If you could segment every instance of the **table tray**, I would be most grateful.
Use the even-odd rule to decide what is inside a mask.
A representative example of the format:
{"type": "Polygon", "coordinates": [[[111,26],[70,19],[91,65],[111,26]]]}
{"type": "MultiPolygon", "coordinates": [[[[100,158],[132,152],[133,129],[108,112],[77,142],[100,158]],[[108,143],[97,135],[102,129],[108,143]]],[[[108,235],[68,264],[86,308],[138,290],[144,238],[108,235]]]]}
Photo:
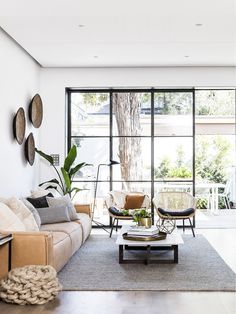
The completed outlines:
{"type": "Polygon", "coordinates": [[[143,242],[148,241],[146,242],[151,241],[155,241],[162,240],[166,239],[167,234],[163,232],[159,232],[158,234],[146,236],[142,235],[144,236],[129,235],[126,233],[125,233],[122,235],[124,240],[139,241],[145,241],[143,242]]]}

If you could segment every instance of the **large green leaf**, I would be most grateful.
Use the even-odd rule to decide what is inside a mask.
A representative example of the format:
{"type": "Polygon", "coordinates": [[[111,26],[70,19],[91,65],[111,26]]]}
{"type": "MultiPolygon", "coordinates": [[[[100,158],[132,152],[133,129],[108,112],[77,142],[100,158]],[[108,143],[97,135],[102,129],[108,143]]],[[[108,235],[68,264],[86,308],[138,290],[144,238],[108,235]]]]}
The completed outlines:
{"type": "Polygon", "coordinates": [[[66,172],[70,172],[69,171],[76,158],[77,154],[77,149],[75,145],[73,145],[68,154],[64,162],[64,168],[66,172]]]}
{"type": "Polygon", "coordinates": [[[42,157],[46,160],[52,165],[53,165],[53,160],[52,156],[46,154],[36,148],[35,147],[35,151],[42,157]]]}
{"type": "Polygon", "coordinates": [[[69,175],[66,170],[62,167],[61,166],[61,171],[63,176],[67,191],[68,193],[71,189],[71,181],[69,175]]]}

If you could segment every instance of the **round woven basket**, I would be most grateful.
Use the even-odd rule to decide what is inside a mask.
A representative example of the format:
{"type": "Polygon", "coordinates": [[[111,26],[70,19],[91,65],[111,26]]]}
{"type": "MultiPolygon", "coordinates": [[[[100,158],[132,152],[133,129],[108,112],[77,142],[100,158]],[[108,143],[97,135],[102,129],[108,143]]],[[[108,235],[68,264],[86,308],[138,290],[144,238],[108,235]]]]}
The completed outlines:
{"type": "Polygon", "coordinates": [[[1,280],[0,285],[0,298],[4,301],[8,303],[13,303],[21,305],[32,304],[36,304],[41,305],[46,303],[54,299],[58,294],[61,290],[61,286],[58,280],[56,270],[51,266],[32,265],[14,269],[9,272],[7,278],[1,280]]]}

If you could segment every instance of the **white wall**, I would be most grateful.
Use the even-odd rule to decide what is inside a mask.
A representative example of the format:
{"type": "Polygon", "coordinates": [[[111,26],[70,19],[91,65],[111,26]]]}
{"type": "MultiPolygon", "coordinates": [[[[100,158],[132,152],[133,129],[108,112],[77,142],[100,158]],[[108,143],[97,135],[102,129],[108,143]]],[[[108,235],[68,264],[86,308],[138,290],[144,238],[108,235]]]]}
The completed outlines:
{"type": "Polygon", "coordinates": [[[62,160],[66,150],[66,120],[65,87],[89,88],[110,87],[223,87],[236,86],[236,70],[232,67],[171,67],[149,68],[47,68],[42,68],[0,29],[0,137],[1,141],[0,158],[0,196],[25,195],[39,183],[39,171],[41,180],[48,178],[52,175],[51,170],[44,162],[38,163],[38,155],[33,167],[26,163],[24,156],[24,149],[13,139],[12,130],[12,121],[15,113],[20,106],[24,107],[27,113],[30,100],[35,93],[40,92],[44,105],[44,118],[43,123],[39,131],[33,128],[30,124],[27,116],[27,125],[26,136],[32,131],[35,137],[36,146],[48,153],[59,153],[62,160]]]}
{"type": "MultiPolygon", "coordinates": [[[[42,150],[48,153],[59,153],[62,160],[66,150],[65,138],[66,136],[66,117],[65,94],[65,87],[89,88],[110,87],[231,87],[236,86],[236,68],[232,67],[162,67],[158,68],[65,68],[45,68],[41,70],[41,93],[44,103],[44,124],[40,131],[40,146],[42,150]]],[[[52,174],[49,167],[42,163],[40,174],[42,180],[49,178],[52,174]]]]}
{"type": "MultiPolygon", "coordinates": [[[[38,167],[37,163],[32,167],[26,163],[24,156],[24,146],[17,144],[13,137],[12,126],[13,117],[19,107],[23,107],[27,113],[29,103],[32,97],[35,93],[39,92],[39,76],[40,66],[13,41],[0,29],[0,142],[1,146],[0,151],[0,197],[6,197],[15,195],[20,196],[27,195],[33,187],[37,185],[38,181],[38,167]]],[[[36,144],[38,141],[38,130],[31,127],[27,117],[27,123],[26,136],[32,131],[35,137],[36,144]]]]}

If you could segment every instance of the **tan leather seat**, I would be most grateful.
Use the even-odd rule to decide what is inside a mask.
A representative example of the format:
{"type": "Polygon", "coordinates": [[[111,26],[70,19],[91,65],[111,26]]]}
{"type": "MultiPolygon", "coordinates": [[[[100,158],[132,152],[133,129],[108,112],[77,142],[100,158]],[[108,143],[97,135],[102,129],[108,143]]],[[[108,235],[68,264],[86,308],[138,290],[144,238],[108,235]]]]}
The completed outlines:
{"type": "Polygon", "coordinates": [[[60,270],[68,261],[72,254],[72,244],[70,236],[66,233],[62,232],[58,232],[54,231],[53,233],[52,231],[53,241],[53,257],[54,255],[53,261],[53,265],[56,270],[60,270]]]}
{"type": "Polygon", "coordinates": [[[82,228],[83,236],[83,244],[88,237],[89,237],[91,230],[92,226],[91,219],[87,214],[83,213],[77,213],[78,218],[80,219],[76,221],[76,222],[81,224],[82,228]]]}
{"type": "MultiPolygon", "coordinates": [[[[72,255],[79,249],[83,242],[87,239],[91,229],[90,207],[85,207],[88,208],[88,213],[80,213],[80,207],[76,208],[76,209],[79,214],[78,221],[42,225],[40,231],[13,231],[12,252],[12,268],[25,266],[26,265],[51,265],[58,271],[67,263],[72,255]]],[[[8,273],[8,244],[0,248],[0,279],[8,273]]],[[[5,233],[9,234],[9,231],[5,233]]]]}
{"type": "Polygon", "coordinates": [[[49,224],[43,225],[41,226],[41,230],[44,231],[51,231],[54,235],[55,231],[57,232],[62,232],[68,235],[71,241],[71,255],[73,255],[83,243],[83,239],[82,226],[79,224],[75,222],[65,222],[63,223],[49,224]]]}

